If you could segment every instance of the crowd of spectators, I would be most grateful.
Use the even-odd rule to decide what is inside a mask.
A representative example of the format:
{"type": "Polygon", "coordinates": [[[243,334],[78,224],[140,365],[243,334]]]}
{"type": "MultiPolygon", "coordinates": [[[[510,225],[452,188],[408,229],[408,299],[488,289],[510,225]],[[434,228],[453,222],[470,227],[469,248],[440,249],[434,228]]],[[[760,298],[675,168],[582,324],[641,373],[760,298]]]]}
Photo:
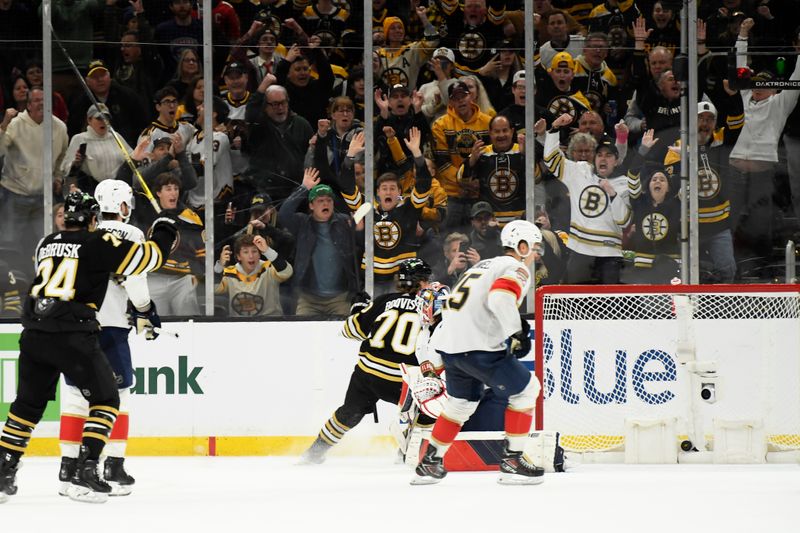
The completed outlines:
{"type": "MultiPolygon", "coordinates": [[[[146,230],[157,210],[144,196],[142,179],[155,196],[157,208],[179,220],[181,239],[162,270],[148,277],[152,294],[162,315],[197,315],[203,312],[205,241],[214,238],[216,314],[229,317],[346,314],[351,296],[364,289],[364,237],[374,238],[375,293],[387,292],[400,261],[419,256],[431,264],[438,281],[451,284],[471,265],[502,252],[498,232],[508,221],[529,216],[543,229],[544,241],[537,251],[536,283],[667,283],[680,272],[681,74],[678,62],[681,2],[670,0],[533,0],[534,20],[525,21],[523,0],[373,0],[372,33],[364,43],[361,2],[343,0],[213,0],[212,88],[204,86],[202,3],[191,0],[52,0],[52,23],[70,58],[53,43],[53,184],[43,181],[41,6],[34,0],[0,0],[0,163],[0,283],[5,313],[14,314],[20,292],[33,276],[31,254],[43,231],[43,190],[52,187],[57,202],[75,188],[90,193],[102,179],[124,179],[138,194],[132,222],[146,230]],[[205,233],[204,91],[213,92],[213,236],[205,233]],[[364,86],[364,46],[372,46],[375,87],[364,86]],[[524,31],[535,31],[535,63],[524,64],[524,31]],[[374,225],[368,229],[352,215],[364,204],[374,205],[374,225]],[[375,175],[365,176],[364,150],[375,154],[375,175]],[[70,67],[73,60],[98,105],[94,105],[70,67]],[[525,128],[525,105],[535,105],[536,123],[525,128]],[[535,188],[526,188],[525,172],[533,164],[535,188]],[[364,127],[374,128],[374,146],[365,146],[364,127]],[[526,162],[525,145],[535,144],[536,162],[526,162]],[[365,198],[365,179],[374,181],[375,198],[365,198]],[[535,84],[535,101],[526,103],[526,83],[535,84]],[[537,212],[526,214],[526,198],[533,194],[537,212]],[[365,100],[374,100],[374,117],[365,117],[365,100]],[[138,179],[119,147],[131,153],[138,179]]],[[[699,61],[698,146],[688,150],[698,161],[702,282],[773,281],[777,251],[800,230],[800,111],[795,111],[798,91],[737,88],[730,79],[729,51],[760,80],[800,78],[795,49],[800,49],[800,3],[789,0],[701,0],[695,51],[699,61]]]]}

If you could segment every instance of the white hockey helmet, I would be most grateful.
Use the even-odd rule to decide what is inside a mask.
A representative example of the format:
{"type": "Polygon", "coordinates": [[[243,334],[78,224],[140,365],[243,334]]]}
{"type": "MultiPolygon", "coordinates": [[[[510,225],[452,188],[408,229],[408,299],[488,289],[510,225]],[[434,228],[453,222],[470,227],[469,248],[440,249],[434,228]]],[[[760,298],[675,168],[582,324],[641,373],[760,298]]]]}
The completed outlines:
{"type": "Polygon", "coordinates": [[[534,224],[525,220],[515,220],[510,222],[502,229],[500,237],[502,246],[510,248],[517,252],[521,257],[527,257],[533,250],[536,245],[542,242],[542,234],[538,227],[534,224]],[[518,246],[521,241],[525,241],[529,245],[529,250],[528,254],[522,255],[519,250],[518,246]]]}
{"type": "Polygon", "coordinates": [[[125,223],[129,219],[131,211],[133,208],[133,195],[131,187],[126,183],[122,181],[113,179],[108,179],[99,182],[95,189],[95,198],[99,204],[101,213],[111,213],[118,214],[124,217],[125,223]],[[127,216],[122,214],[121,209],[122,204],[127,204],[128,208],[127,216]]]}

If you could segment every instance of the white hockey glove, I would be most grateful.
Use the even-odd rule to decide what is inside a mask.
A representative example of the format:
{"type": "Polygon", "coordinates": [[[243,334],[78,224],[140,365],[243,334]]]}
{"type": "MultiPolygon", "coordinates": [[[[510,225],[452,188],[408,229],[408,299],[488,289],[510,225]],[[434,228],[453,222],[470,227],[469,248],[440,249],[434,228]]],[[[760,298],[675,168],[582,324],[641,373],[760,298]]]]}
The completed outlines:
{"type": "Polygon", "coordinates": [[[156,310],[155,303],[151,300],[149,309],[146,311],[140,311],[135,308],[131,302],[128,302],[128,321],[131,326],[135,328],[137,335],[144,332],[146,340],[153,340],[158,337],[159,333],[154,330],[161,327],[161,320],[156,310]]]}

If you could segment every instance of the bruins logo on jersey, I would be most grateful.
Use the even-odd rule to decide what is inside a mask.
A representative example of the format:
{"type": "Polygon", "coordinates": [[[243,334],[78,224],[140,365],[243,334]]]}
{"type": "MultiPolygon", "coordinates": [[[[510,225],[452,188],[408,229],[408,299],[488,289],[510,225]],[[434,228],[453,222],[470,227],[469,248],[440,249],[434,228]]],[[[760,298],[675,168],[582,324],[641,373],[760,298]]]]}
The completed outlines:
{"type": "Polygon", "coordinates": [[[563,114],[568,114],[575,119],[576,115],[576,107],[573,101],[567,96],[558,96],[552,100],[548,105],[548,109],[553,115],[557,117],[563,114]]]}
{"type": "Polygon", "coordinates": [[[458,131],[455,135],[454,146],[456,152],[464,159],[468,159],[471,153],[473,145],[478,141],[478,138],[474,131],[467,129],[458,131]]]}
{"type": "Polygon", "coordinates": [[[642,219],[642,232],[645,238],[651,241],[659,241],[663,239],[667,236],[669,229],[669,223],[667,218],[661,213],[655,212],[649,214],[642,219]]]}
{"type": "Polygon", "coordinates": [[[281,32],[281,20],[276,16],[267,12],[262,10],[257,14],[255,19],[260,22],[264,24],[265,30],[269,30],[275,35],[280,36],[281,32]]]}
{"type": "Polygon", "coordinates": [[[256,316],[264,309],[264,300],[260,295],[244,292],[235,294],[231,301],[231,306],[237,315],[242,316],[256,316]]]}
{"type": "Polygon", "coordinates": [[[581,192],[579,200],[579,207],[582,215],[588,218],[595,218],[603,214],[608,206],[609,200],[605,191],[600,186],[592,185],[587,187],[581,192]]]}
{"type": "Polygon", "coordinates": [[[604,97],[597,93],[598,92],[590,91],[584,93],[584,94],[590,105],[591,110],[598,112],[602,112],[604,97]]]}
{"type": "Polygon", "coordinates": [[[336,46],[337,41],[336,35],[331,31],[327,29],[320,29],[313,34],[320,38],[322,46],[327,47],[336,46]]]}
{"type": "Polygon", "coordinates": [[[374,225],[374,236],[376,244],[381,248],[386,249],[391,249],[397,246],[400,241],[402,235],[402,231],[399,225],[395,221],[387,220],[376,221],[374,225]]]}
{"type": "Polygon", "coordinates": [[[465,32],[458,41],[457,48],[463,57],[468,60],[473,60],[478,58],[483,52],[487,45],[485,37],[482,34],[473,32],[465,32]]]}
{"type": "Polygon", "coordinates": [[[386,86],[391,87],[397,84],[401,84],[407,87],[409,86],[409,79],[407,73],[402,69],[394,67],[389,67],[382,74],[382,80],[386,86]]]}
{"type": "Polygon", "coordinates": [[[490,175],[488,183],[492,196],[497,200],[501,202],[507,201],[517,193],[519,186],[519,181],[517,176],[510,168],[499,168],[490,175]]]}
{"type": "Polygon", "coordinates": [[[720,193],[721,187],[721,180],[719,175],[711,168],[698,168],[698,175],[699,182],[698,189],[698,197],[702,199],[711,199],[715,197],[720,193]]]}

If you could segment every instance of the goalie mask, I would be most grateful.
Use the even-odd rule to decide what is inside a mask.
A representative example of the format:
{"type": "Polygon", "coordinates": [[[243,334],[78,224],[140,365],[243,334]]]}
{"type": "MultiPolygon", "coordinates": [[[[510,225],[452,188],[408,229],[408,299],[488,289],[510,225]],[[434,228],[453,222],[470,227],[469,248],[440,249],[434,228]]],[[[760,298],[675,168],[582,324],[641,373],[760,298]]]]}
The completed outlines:
{"type": "Polygon", "coordinates": [[[429,287],[420,290],[417,296],[421,317],[421,323],[424,325],[432,325],[438,321],[445,303],[450,294],[450,288],[438,282],[432,282],[429,287]]]}
{"type": "Polygon", "coordinates": [[[88,228],[91,225],[93,216],[96,216],[99,210],[98,204],[94,197],[86,193],[76,191],[68,194],[65,200],[64,207],[64,215],[65,225],[75,227],[84,227],[88,228]]]}
{"type": "Polygon", "coordinates": [[[124,221],[128,223],[133,205],[133,193],[131,187],[123,181],[111,179],[100,181],[95,189],[95,194],[101,213],[112,213],[122,216],[124,221]],[[127,213],[123,215],[122,210],[122,204],[127,205],[127,213]]]}
{"type": "Polygon", "coordinates": [[[400,290],[405,291],[411,291],[420,284],[418,283],[428,281],[432,273],[430,266],[424,261],[417,258],[407,259],[400,263],[397,274],[397,284],[400,290]]]}

